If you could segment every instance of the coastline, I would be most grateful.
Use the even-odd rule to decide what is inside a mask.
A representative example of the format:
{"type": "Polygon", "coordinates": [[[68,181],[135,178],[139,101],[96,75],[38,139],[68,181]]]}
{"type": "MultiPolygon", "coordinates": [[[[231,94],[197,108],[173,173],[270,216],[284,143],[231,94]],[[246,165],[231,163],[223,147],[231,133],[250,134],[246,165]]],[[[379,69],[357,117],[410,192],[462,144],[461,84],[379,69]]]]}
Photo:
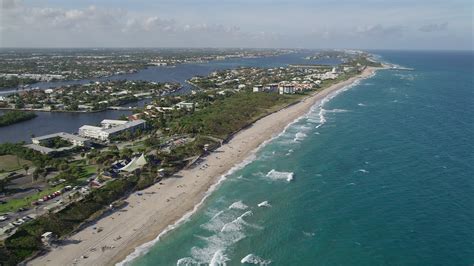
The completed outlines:
{"type": "Polygon", "coordinates": [[[260,147],[273,137],[281,133],[290,124],[307,113],[314,105],[333,93],[335,93],[359,80],[371,76],[378,68],[368,67],[359,75],[342,82],[333,85],[317,93],[303,99],[299,102],[262,118],[247,128],[240,131],[227,143],[205,158],[201,164],[191,169],[182,170],[173,177],[169,178],[142,191],[143,195],[133,194],[125,200],[128,204],[126,207],[100,219],[95,224],[87,226],[67,239],[68,244],[55,248],[48,253],[32,260],[27,264],[42,265],[83,265],[87,264],[100,265],[111,265],[141,254],[135,248],[153,245],[162,235],[173,228],[192,214],[212,191],[224,178],[226,174],[243,165],[256,151],[260,147]],[[206,168],[199,167],[204,164],[208,164],[206,168]],[[93,227],[102,228],[100,232],[93,227]]]}

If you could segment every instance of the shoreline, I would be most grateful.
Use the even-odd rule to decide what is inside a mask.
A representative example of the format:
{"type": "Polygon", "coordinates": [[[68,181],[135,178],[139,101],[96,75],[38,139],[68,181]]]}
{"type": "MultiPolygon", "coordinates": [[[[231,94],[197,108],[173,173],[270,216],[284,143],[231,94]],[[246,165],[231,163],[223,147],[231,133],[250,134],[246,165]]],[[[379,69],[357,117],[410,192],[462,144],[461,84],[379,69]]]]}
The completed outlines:
{"type": "Polygon", "coordinates": [[[153,246],[161,237],[178,226],[189,218],[202,205],[209,194],[218,187],[228,174],[250,162],[256,151],[282,132],[290,125],[308,112],[316,104],[331,94],[336,93],[360,80],[372,76],[379,68],[367,67],[361,74],[333,85],[323,90],[302,99],[298,102],[262,118],[253,123],[250,127],[243,129],[233,136],[231,140],[206,157],[202,163],[190,169],[181,170],[173,176],[142,191],[143,195],[132,194],[125,200],[127,206],[110,214],[69,237],[65,242],[69,243],[53,249],[49,252],[28,262],[31,265],[84,265],[88,264],[99,265],[112,265],[118,263],[123,264],[142,254],[143,249],[153,246]]]}

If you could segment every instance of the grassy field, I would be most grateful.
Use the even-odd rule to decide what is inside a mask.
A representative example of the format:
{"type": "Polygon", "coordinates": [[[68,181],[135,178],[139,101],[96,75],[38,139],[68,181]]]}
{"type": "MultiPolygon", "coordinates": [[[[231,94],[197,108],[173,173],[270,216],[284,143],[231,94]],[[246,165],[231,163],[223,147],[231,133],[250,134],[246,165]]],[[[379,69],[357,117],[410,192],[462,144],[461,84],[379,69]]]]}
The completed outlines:
{"type": "Polygon", "coordinates": [[[63,188],[66,184],[62,184],[57,186],[48,188],[45,189],[40,192],[36,193],[24,198],[16,199],[9,200],[6,204],[1,204],[0,207],[0,214],[2,214],[8,212],[14,212],[18,210],[20,208],[26,208],[24,207],[32,208],[31,203],[46,195],[48,195],[63,188]]]}
{"type": "Polygon", "coordinates": [[[42,191],[31,195],[27,197],[19,199],[14,199],[10,200],[5,204],[0,205],[0,214],[8,212],[12,212],[16,211],[20,208],[25,207],[31,207],[31,203],[46,195],[50,194],[61,189],[67,185],[84,185],[88,177],[92,175],[97,172],[97,165],[84,165],[84,161],[77,161],[72,163],[83,167],[80,175],[78,179],[74,181],[69,183],[65,183],[52,187],[46,188],[42,191]]]}
{"type": "Polygon", "coordinates": [[[33,165],[32,164],[31,162],[17,157],[18,156],[12,155],[4,155],[0,156],[0,172],[8,172],[17,170],[22,169],[25,164],[29,166],[33,165]]]}

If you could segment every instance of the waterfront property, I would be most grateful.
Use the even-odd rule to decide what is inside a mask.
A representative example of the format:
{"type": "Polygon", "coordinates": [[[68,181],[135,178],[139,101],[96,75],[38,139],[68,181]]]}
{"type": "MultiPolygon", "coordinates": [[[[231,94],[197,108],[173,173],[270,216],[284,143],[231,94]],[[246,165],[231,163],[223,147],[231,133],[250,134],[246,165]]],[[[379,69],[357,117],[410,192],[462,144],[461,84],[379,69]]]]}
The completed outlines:
{"type": "Polygon", "coordinates": [[[60,133],[56,133],[43,136],[37,137],[32,138],[32,143],[25,146],[29,148],[40,152],[43,154],[49,154],[53,152],[61,152],[65,151],[70,150],[76,147],[86,147],[90,146],[90,140],[79,136],[63,132],[58,132],[60,133]]]}
{"type": "Polygon", "coordinates": [[[73,146],[88,146],[90,145],[90,141],[88,139],[75,135],[63,132],[58,132],[60,133],[56,133],[43,136],[37,137],[32,138],[32,144],[43,145],[47,144],[46,145],[50,143],[56,138],[60,138],[70,142],[73,146]]]}
{"type": "Polygon", "coordinates": [[[83,137],[88,138],[94,139],[102,141],[109,141],[113,137],[119,135],[123,133],[128,132],[132,133],[139,129],[145,129],[146,124],[145,120],[138,119],[133,121],[108,120],[103,120],[101,123],[102,127],[93,126],[85,125],[79,128],[79,135],[83,137]]]}

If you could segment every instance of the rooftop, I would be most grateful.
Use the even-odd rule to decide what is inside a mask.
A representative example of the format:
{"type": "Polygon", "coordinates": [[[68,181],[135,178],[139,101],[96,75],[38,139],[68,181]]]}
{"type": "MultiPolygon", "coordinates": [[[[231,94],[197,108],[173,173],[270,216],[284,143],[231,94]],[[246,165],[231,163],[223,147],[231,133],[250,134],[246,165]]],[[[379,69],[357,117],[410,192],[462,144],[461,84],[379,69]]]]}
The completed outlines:
{"type": "Polygon", "coordinates": [[[105,132],[110,134],[113,133],[121,131],[137,126],[145,123],[147,121],[140,119],[132,121],[131,121],[122,125],[117,126],[112,128],[103,130],[105,132]]]}
{"type": "Polygon", "coordinates": [[[60,133],[55,133],[47,135],[32,138],[32,140],[41,141],[58,137],[65,139],[77,141],[87,141],[88,139],[75,135],[69,133],[63,132],[58,132],[60,133]]]}

